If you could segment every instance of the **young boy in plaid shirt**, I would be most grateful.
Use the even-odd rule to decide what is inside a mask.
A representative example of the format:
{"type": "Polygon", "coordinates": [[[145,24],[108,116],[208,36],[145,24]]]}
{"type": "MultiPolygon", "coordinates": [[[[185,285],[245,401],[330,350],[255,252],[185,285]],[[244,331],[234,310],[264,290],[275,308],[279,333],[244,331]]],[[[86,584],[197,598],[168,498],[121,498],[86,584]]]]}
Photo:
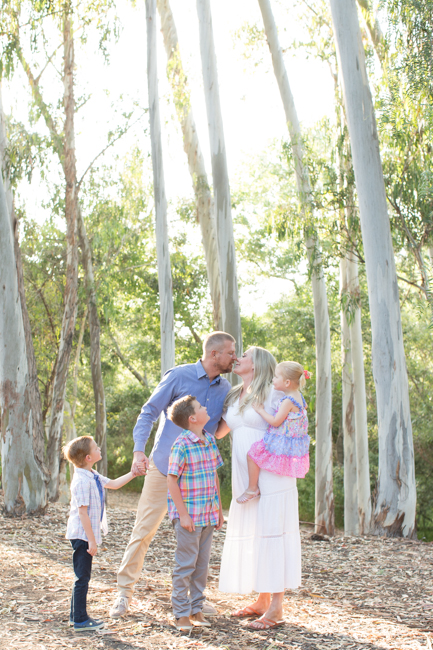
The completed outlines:
{"type": "Polygon", "coordinates": [[[76,632],[95,630],[104,628],[104,622],[89,617],[87,613],[87,597],[88,587],[91,575],[92,559],[97,553],[97,545],[101,543],[101,530],[105,535],[108,531],[105,507],[104,488],[117,489],[123,486],[134,478],[132,472],[112,480],[99,474],[92,466],[102,458],[100,449],[94,439],[89,436],[82,436],[71,441],[64,447],[63,452],[69,462],[73,463],[75,469],[70,488],[71,492],[71,500],[70,513],[67,526],[66,538],[70,540],[73,551],[73,566],[76,579],[74,584],[71,601],[70,622],[76,632]]]}
{"type": "Polygon", "coordinates": [[[202,406],[193,396],[186,396],[174,402],[168,411],[168,417],[178,426],[184,429],[173,445],[169,461],[168,474],[168,512],[174,528],[177,544],[175,556],[175,567],[173,572],[172,603],[177,628],[183,630],[192,630],[192,625],[211,626],[205,619],[201,610],[205,598],[203,594],[206,584],[213,532],[220,529],[224,522],[221,504],[219,483],[217,469],[222,466],[223,462],[213,436],[203,428],[209,420],[206,407],[202,406]]]}

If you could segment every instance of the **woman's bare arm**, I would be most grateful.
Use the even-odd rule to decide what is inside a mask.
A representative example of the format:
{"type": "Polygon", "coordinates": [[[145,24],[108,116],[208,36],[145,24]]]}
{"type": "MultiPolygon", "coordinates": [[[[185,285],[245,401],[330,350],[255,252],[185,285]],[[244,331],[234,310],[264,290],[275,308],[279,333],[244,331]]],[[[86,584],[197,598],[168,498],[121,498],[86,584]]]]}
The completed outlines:
{"type": "Polygon", "coordinates": [[[217,429],[215,433],[215,437],[216,439],[220,439],[224,437],[229,433],[230,429],[230,428],[227,424],[223,418],[221,418],[218,425],[217,429]]]}

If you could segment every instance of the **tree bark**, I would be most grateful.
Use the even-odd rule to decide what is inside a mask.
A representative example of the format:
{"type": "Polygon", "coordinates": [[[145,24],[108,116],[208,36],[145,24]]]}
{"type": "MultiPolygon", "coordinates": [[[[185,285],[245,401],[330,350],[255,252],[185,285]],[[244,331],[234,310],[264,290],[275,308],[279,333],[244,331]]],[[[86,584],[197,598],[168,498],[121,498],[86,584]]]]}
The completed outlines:
{"type": "Polygon", "coordinates": [[[269,0],[259,0],[265,31],[284,108],[293,151],[297,184],[304,221],[304,232],[307,254],[311,269],[315,322],[316,356],[316,510],[315,523],[320,526],[319,531],[334,534],[334,506],[332,464],[332,403],[330,330],[326,287],[322,264],[320,245],[314,223],[311,189],[307,166],[304,163],[304,151],[300,126],[280,46],[276,27],[269,0]]]}
{"type": "MultiPolygon", "coordinates": [[[[236,341],[237,353],[242,355],[242,336],[239,303],[235,249],[231,208],[231,199],[222,116],[220,102],[217,67],[212,25],[211,9],[209,0],[197,0],[197,10],[199,22],[200,46],[203,79],[208,123],[211,157],[214,197],[218,256],[219,260],[223,329],[234,337],[236,341]]],[[[237,377],[232,380],[237,382],[237,377]]]]}
{"type": "Polygon", "coordinates": [[[172,281],[167,220],[167,206],[163,164],[161,130],[159,107],[157,66],[156,15],[156,0],[146,0],[147,42],[147,67],[149,110],[155,206],[155,225],[157,256],[160,311],[161,353],[161,376],[175,364],[174,313],[172,291],[172,281]]]}
{"type": "Polygon", "coordinates": [[[44,441],[41,404],[37,381],[36,369],[29,325],[24,323],[23,314],[28,314],[25,308],[20,257],[16,260],[14,250],[14,235],[1,172],[0,175],[0,276],[2,280],[0,288],[1,295],[0,306],[0,418],[2,473],[2,481],[4,492],[4,506],[6,514],[14,516],[44,512],[47,504],[47,493],[46,484],[48,477],[43,463],[44,441]]]}
{"type": "Polygon", "coordinates": [[[372,532],[382,535],[411,537],[415,535],[416,494],[412,430],[397,280],[374,110],[369,86],[355,0],[331,0],[331,10],[340,68],[342,73],[343,89],[359,203],[365,256],[371,317],[373,372],[376,387],[379,437],[379,472],[372,526],[372,532]]]}
{"type": "Polygon", "coordinates": [[[355,403],[350,334],[344,299],[348,293],[347,260],[344,255],[340,260],[340,285],[341,307],[340,317],[341,323],[342,376],[342,409],[344,452],[344,531],[346,535],[358,535],[359,531],[358,520],[358,496],[357,473],[356,438],[355,421],[355,403]]]}
{"type": "Polygon", "coordinates": [[[353,317],[349,325],[351,347],[354,390],[355,418],[357,470],[358,519],[359,535],[366,535],[370,533],[371,519],[371,498],[368,439],[367,404],[366,397],[362,334],[360,294],[358,274],[358,262],[354,253],[350,250],[347,255],[347,289],[352,305],[356,305],[354,309],[353,317]]]}
{"type": "Polygon", "coordinates": [[[66,383],[75,327],[77,307],[78,261],[77,230],[77,204],[76,185],[77,181],[76,168],[74,128],[74,111],[75,107],[73,75],[74,69],[74,47],[71,14],[65,13],[63,20],[64,54],[64,106],[65,112],[64,169],[66,184],[65,205],[67,256],[66,282],[64,296],[64,312],[63,316],[56,373],[54,383],[49,430],[49,439],[47,449],[47,460],[52,474],[48,486],[48,492],[50,500],[55,501],[58,497],[59,467],[63,417],[63,405],[65,397],[66,383]]]}
{"type": "Polygon", "coordinates": [[[91,247],[87,235],[85,225],[80,206],[77,202],[77,221],[84,274],[88,308],[88,313],[90,337],[90,360],[95,407],[95,440],[101,449],[102,458],[97,465],[97,470],[105,476],[107,472],[107,452],[106,429],[106,413],[105,394],[102,375],[100,345],[100,323],[98,314],[96,289],[93,270],[92,255],[91,247]]]}
{"type": "Polygon", "coordinates": [[[186,152],[196,200],[198,221],[200,225],[213,310],[213,322],[215,330],[223,329],[222,318],[220,276],[214,206],[191,105],[190,91],[185,73],[182,66],[176,28],[173,15],[170,7],[169,0],[156,0],[161,20],[161,26],[167,57],[167,75],[172,87],[175,106],[182,132],[185,154],[186,152]]]}

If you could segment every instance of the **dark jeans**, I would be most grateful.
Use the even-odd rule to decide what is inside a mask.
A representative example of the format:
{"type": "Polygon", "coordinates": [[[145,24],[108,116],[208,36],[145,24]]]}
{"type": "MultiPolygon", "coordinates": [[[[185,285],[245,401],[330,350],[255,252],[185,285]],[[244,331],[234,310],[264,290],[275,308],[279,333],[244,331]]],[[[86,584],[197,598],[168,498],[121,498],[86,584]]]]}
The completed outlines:
{"type": "Polygon", "coordinates": [[[88,548],[88,542],[80,539],[70,540],[73,550],[73,567],[76,578],[73,589],[71,601],[71,605],[70,620],[76,623],[82,623],[88,620],[87,610],[86,608],[88,587],[91,575],[92,560],[92,556],[87,552],[88,548]]]}

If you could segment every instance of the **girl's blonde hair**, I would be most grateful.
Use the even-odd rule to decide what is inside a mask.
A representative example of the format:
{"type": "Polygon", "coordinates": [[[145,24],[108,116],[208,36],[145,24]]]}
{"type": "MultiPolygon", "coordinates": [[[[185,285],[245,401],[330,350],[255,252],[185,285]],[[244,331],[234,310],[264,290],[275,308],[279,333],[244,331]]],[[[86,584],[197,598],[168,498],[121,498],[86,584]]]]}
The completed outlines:
{"type": "Polygon", "coordinates": [[[288,361],[279,363],[276,367],[281,373],[284,379],[290,380],[292,382],[296,383],[299,389],[301,390],[305,387],[306,383],[306,377],[304,369],[299,363],[292,361],[288,361]]]}
{"type": "MultiPolygon", "coordinates": [[[[262,347],[254,346],[246,350],[252,352],[252,359],[254,367],[254,378],[247,390],[247,394],[240,405],[239,412],[241,413],[255,402],[259,404],[263,404],[268,396],[271,388],[271,384],[274,374],[276,366],[276,361],[272,354],[262,347]]],[[[243,383],[232,388],[227,395],[224,404],[224,411],[236,401],[242,391],[243,383]]]]}

